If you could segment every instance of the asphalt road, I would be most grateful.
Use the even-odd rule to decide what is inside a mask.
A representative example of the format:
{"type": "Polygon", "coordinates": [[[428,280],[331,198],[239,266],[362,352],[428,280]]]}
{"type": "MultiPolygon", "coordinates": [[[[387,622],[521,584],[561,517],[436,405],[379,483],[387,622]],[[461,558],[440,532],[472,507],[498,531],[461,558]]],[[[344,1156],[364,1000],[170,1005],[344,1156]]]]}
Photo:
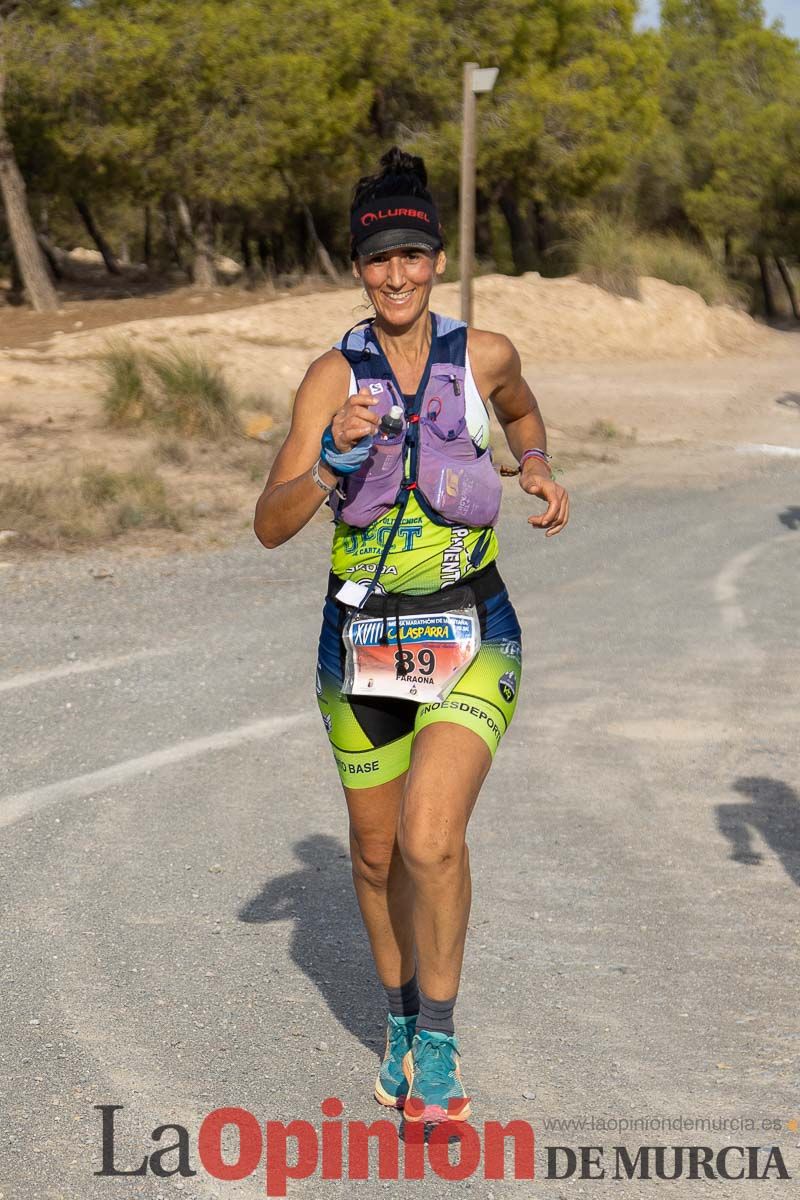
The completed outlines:
{"type": "MultiPolygon", "coordinates": [[[[798,761],[800,494],[796,463],[770,461],[749,480],[710,489],[573,488],[573,517],[566,532],[548,541],[525,525],[526,500],[509,480],[501,530],[501,566],[523,625],[525,664],[520,704],[469,826],[475,895],[456,1022],[477,1131],[490,1119],[528,1121],[536,1136],[536,1181],[441,1180],[428,1168],[425,1182],[310,1180],[289,1185],[289,1195],[445,1196],[705,1195],[796,1195],[795,1181],[733,1182],[614,1180],[611,1147],[653,1145],[778,1146],[791,1176],[800,1176],[798,975],[798,887],[800,883],[800,773],[798,761]],[[547,1146],[604,1146],[605,1179],[547,1179],[547,1146]],[[664,1118],[718,1122],[711,1130],[658,1131],[664,1118]],[[595,1118],[595,1128],[548,1128],[549,1122],[595,1118]],[[615,1129],[622,1118],[641,1122],[637,1131],[615,1129]]],[[[329,527],[321,520],[280,551],[266,552],[250,537],[224,553],[155,559],[113,559],[109,553],[3,567],[0,681],[3,1036],[0,1195],[5,1200],[264,1196],[264,1167],[243,1181],[215,1181],[198,1162],[197,1133],[206,1114],[223,1105],[248,1109],[258,1123],[303,1119],[320,1129],[322,1100],[338,1096],[348,1122],[382,1117],[370,1094],[383,1041],[384,1009],[352,892],[343,799],[314,700],[313,676],[329,527]],[[193,1178],[101,1178],[101,1105],[117,1104],[116,1167],[130,1169],[177,1137],[153,1140],[157,1125],[186,1126],[193,1178]]]]}

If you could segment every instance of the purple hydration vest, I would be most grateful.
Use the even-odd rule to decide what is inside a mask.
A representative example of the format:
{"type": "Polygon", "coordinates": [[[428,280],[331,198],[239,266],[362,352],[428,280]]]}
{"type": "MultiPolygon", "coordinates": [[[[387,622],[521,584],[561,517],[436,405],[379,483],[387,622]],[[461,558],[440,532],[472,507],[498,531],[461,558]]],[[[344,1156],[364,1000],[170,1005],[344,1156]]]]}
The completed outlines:
{"type": "Polygon", "coordinates": [[[381,418],[395,404],[403,409],[402,429],[394,436],[376,435],[368,457],[358,470],[342,479],[343,498],[332,492],[329,503],[336,519],[362,529],[400,503],[405,507],[408,492],[414,491],[421,508],[435,523],[471,527],[488,527],[497,524],[503,487],[493,464],[490,450],[477,450],[467,429],[465,399],[466,324],[431,312],[432,332],[428,361],[413,402],[407,404],[369,322],[352,328],[336,345],[353,368],[357,388],[367,387],[379,400],[373,411],[381,418]]]}

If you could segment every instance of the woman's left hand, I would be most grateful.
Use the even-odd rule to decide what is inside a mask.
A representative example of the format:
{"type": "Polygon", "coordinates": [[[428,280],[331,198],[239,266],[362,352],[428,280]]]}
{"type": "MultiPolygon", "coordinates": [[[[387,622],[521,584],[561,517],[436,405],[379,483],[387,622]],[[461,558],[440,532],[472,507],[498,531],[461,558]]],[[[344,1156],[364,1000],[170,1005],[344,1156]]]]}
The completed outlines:
{"type": "Polygon", "coordinates": [[[520,477],[520,485],[526,493],[539,496],[547,502],[548,506],[544,514],[528,517],[528,523],[534,526],[546,528],[546,537],[552,536],[560,532],[569,520],[569,497],[565,489],[553,479],[523,468],[520,477]]]}

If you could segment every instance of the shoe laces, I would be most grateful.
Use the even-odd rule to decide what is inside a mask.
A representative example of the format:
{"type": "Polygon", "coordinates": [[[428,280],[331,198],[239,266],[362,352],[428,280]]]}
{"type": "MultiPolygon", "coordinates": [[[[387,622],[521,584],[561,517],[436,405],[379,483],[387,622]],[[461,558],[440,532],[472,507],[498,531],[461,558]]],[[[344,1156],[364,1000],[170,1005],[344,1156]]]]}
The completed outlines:
{"type": "Polygon", "coordinates": [[[415,1071],[424,1072],[426,1080],[432,1083],[444,1083],[454,1076],[456,1046],[454,1038],[449,1037],[445,1040],[437,1039],[420,1038],[414,1051],[414,1063],[415,1071]]]}
{"type": "Polygon", "coordinates": [[[396,1023],[389,1021],[389,1053],[392,1055],[399,1052],[404,1056],[410,1045],[408,1025],[396,1023]]]}

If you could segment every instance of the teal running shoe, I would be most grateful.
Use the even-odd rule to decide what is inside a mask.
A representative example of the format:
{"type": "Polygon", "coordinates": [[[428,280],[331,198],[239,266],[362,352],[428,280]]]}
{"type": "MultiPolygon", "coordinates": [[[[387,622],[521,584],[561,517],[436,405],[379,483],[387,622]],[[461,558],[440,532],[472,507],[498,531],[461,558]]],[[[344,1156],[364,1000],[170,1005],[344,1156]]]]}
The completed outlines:
{"type": "Polygon", "coordinates": [[[459,1047],[455,1037],[444,1033],[422,1030],[414,1035],[411,1048],[403,1059],[403,1068],[408,1085],[403,1114],[405,1120],[421,1122],[466,1121],[470,1114],[470,1101],[466,1094],[461,1080],[459,1047]]]}
{"type": "Polygon", "coordinates": [[[375,1085],[375,1097],[379,1103],[390,1107],[403,1108],[408,1088],[403,1068],[403,1060],[411,1047],[414,1036],[417,1016],[400,1017],[388,1014],[385,1055],[375,1085]]]}

